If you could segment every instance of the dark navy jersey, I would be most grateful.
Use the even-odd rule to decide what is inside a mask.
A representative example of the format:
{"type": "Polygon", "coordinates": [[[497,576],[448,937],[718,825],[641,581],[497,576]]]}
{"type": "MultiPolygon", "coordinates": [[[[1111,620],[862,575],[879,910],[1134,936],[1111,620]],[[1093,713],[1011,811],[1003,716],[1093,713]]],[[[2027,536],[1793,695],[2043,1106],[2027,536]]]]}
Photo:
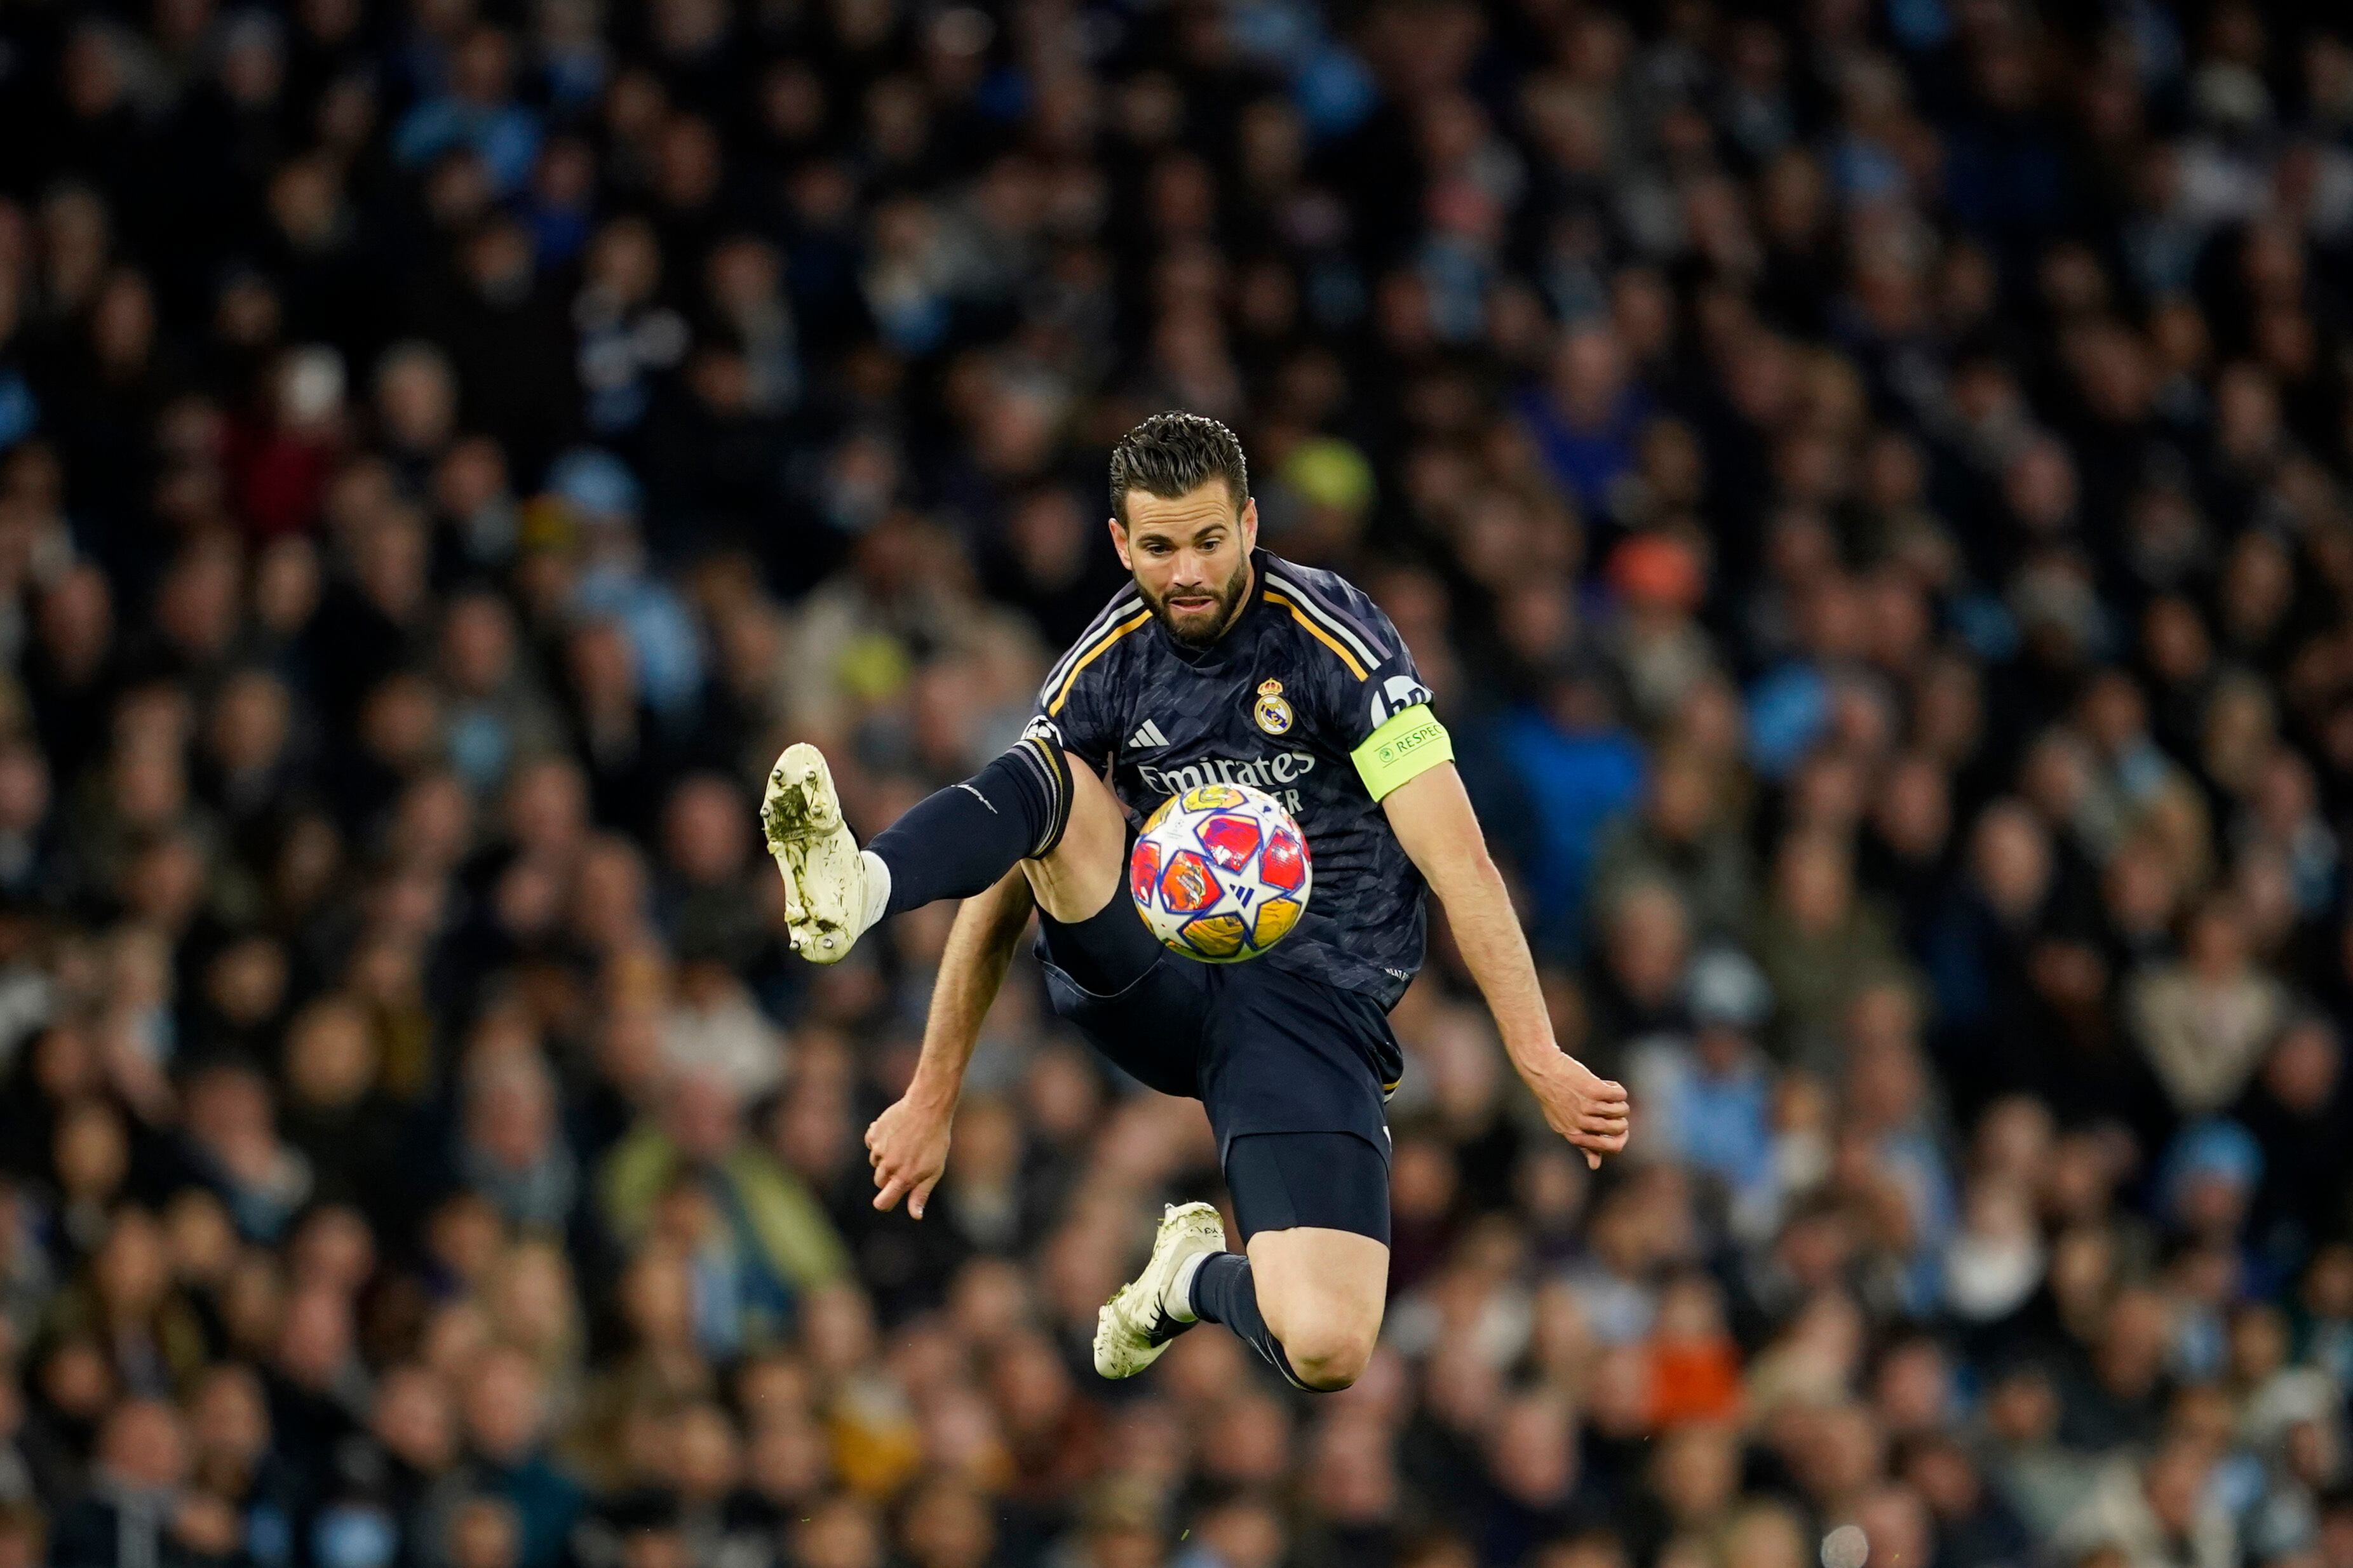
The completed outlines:
{"type": "Polygon", "coordinates": [[[1288,563],[1261,549],[1252,554],[1255,580],[1247,605],[1223,637],[1206,648],[1189,648],[1167,634],[1132,585],[1120,592],[1052,669],[1039,695],[1039,714],[1066,748],[1107,777],[1135,821],[1172,795],[1210,781],[1252,784],[1279,799],[1298,821],[1312,848],[1313,881],[1308,911],[1293,931],[1259,960],[1394,1005],[1422,962],[1425,945],[1424,884],[1351,757],[1392,716],[1430,701],[1401,638],[1372,600],[1335,574],[1288,563]]]}

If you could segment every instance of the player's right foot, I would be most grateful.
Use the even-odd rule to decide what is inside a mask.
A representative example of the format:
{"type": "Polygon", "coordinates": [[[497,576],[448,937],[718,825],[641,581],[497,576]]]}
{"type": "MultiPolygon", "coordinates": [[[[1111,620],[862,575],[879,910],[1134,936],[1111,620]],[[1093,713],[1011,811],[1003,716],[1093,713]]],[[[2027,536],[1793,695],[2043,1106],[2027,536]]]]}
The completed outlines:
{"type": "Polygon", "coordinates": [[[765,838],[786,886],[787,931],[795,950],[810,962],[829,964],[845,958],[869,924],[868,871],[856,841],[846,826],[828,765],[817,748],[803,742],[786,747],[769,774],[760,815],[765,838]]]}
{"type": "Polygon", "coordinates": [[[1193,1326],[1194,1320],[1179,1321],[1175,1315],[1174,1287],[1186,1261],[1198,1255],[1226,1251],[1226,1238],[1219,1211],[1210,1204],[1198,1202],[1167,1207],[1156,1234],[1150,1258],[1137,1279],[1118,1289],[1100,1310],[1093,1343],[1094,1368],[1105,1379],[1129,1378],[1149,1366],[1176,1336],[1193,1326]]]}

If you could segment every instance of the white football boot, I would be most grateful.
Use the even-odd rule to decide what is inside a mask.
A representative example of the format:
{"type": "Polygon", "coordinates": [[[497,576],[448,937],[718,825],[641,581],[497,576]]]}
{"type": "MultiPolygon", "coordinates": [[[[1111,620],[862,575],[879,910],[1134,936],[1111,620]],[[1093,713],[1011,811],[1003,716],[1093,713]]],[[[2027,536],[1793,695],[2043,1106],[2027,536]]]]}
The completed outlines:
{"type": "Polygon", "coordinates": [[[1169,1297],[1186,1261],[1198,1255],[1225,1252],[1226,1239],[1219,1213],[1212,1204],[1198,1202],[1166,1207],[1150,1257],[1139,1277],[1116,1291],[1100,1310],[1093,1343],[1094,1368],[1106,1379],[1121,1379],[1134,1375],[1152,1364],[1177,1335],[1193,1326],[1197,1319],[1178,1320],[1169,1297]]]}
{"type": "Polygon", "coordinates": [[[786,886],[787,931],[794,949],[810,962],[827,965],[843,960],[881,912],[871,907],[872,869],[846,826],[828,764],[817,747],[799,742],[783,751],[768,777],[760,816],[766,844],[786,886]]]}

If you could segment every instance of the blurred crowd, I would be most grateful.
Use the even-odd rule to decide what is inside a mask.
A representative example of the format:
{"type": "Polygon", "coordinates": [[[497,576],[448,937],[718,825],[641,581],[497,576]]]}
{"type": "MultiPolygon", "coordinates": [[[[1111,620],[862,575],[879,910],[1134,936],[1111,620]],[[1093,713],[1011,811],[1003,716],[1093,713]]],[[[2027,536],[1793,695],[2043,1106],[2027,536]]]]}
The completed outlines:
{"type": "Polygon", "coordinates": [[[675,1568],[2353,1568],[2352,898],[2341,831],[2353,802],[2353,44],[2327,13],[2241,0],[0,0],[0,1567],[675,1568]],[[907,1078],[951,910],[906,917],[832,971],[790,958],[752,803],[782,741],[825,742],[865,833],[1008,743],[1046,665],[1120,581],[1101,522],[1110,442],[1170,405],[1229,420],[1249,447],[1267,544],[1372,591],[1415,649],[1535,936],[1561,1043],[1634,1089],[1634,1146],[1594,1174],[1534,1120],[1445,937],[1394,1018],[1411,1066],[1393,1108],[1396,1243],[1383,1349],[1348,1393],[1296,1396],[1214,1329],[1128,1385],[1087,1370],[1095,1307],[1134,1267],[1161,1200],[1219,1190],[1200,1111],[1116,1080],[1044,1008],[1026,959],[989,1022],[930,1217],[874,1214],[860,1131],[907,1078]]]}

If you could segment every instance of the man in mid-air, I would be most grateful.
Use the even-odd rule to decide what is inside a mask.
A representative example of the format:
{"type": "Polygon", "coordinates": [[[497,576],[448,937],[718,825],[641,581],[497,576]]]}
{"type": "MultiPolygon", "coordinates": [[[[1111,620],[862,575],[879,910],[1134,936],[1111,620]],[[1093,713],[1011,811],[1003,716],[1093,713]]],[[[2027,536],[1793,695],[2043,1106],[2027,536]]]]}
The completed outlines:
{"type": "Polygon", "coordinates": [[[1205,1102],[1246,1249],[1229,1254],[1218,1209],[1199,1202],[1168,1208],[1145,1270],[1102,1308],[1092,1353],[1103,1376],[1133,1376],[1197,1320],[1224,1322],[1298,1387],[1345,1388],[1370,1358],[1384,1309],[1389,1233],[1387,1102],[1403,1067],[1387,1016],[1423,961],[1425,887],[1436,892],[1514,1063],[1555,1129],[1595,1163],[1627,1141],[1628,1097],[1556,1047],[1526,943],[1407,648],[1372,601],[1340,578],[1257,550],[1258,518],[1239,440],[1214,419],[1167,412],[1129,431],[1111,458],[1111,542],[1133,578],[1050,670],[1024,738],[970,780],[928,796],[860,850],[845,826],[825,759],[807,743],[786,748],[768,781],[762,824],[784,879],[792,944],[812,962],[837,963],[881,919],[947,897],[964,900],[942,961],[917,1068],[908,1090],[866,1133],[881,1209],[905,1198],[917,1218],[944,1170],[965,1067],[1033,909],[1040,915],[1039,954],[1054,1006],[1117,1066],[1150,1087],[1205,1102]],[[1255,784],[1283,802],[1308,838],[1315,875],[1308,911],[1279,945],[1250,963],[1205,965],[1164,950],[1132,909],[1124,876],[1133,820],[1182,789],[1211,780],[1255,784]]]}

